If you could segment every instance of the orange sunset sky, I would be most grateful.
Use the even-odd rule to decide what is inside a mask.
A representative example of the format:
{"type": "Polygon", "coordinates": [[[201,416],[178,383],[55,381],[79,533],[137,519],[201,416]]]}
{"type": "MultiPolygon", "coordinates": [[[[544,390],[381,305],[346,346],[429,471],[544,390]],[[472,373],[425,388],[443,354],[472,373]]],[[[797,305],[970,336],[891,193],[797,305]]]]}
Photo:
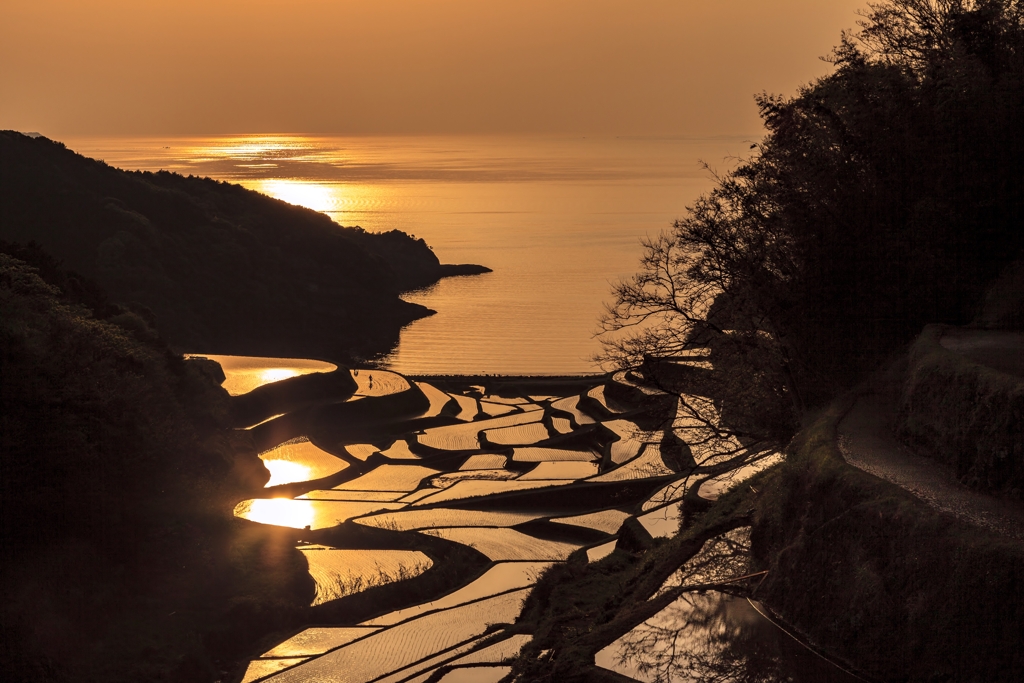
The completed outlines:
{"type": "Polygon", "coordinates": [[[291,132],[327,134],[530,133],[633,135],[712,135],[759,130],[752,94],[762,91],[789,93],[830,68],[817,58],[828,53],[844,28],[855,28],[858,0],[4,0],[0,7],[0,127],[44,132],[47,136],[291,132]]]}

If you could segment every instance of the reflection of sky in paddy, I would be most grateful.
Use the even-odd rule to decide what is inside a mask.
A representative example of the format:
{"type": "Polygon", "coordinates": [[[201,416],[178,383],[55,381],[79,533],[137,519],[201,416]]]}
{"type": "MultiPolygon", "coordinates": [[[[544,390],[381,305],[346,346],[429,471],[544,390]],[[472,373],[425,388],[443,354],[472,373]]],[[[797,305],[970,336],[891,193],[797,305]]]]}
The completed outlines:
{"type": "MultiPolygon", "coordinates": [[[[642,433],[629,419],[610,420],[597,449],[614,453],[613,445],[635,440],[633,459],[608,457],[601,466],[597,452],[525,446],[493,453],[459,449],[464,443],[477,444],[476,435],[483,427],[513,432],[543,426],[557,405],[567,405],[568,398],[551,397],[538,405],[493,396],[493,404],[537,408],[532,412],[434,426],[423,432],[404,432],[392,443],[343,445],[361,459],[374,454],[379,446],[398,454],[409,450],[403,438],[436,441],[435,448],[451,452],[427,461],[439,468],[369,459],[363,461],[373,468],[329,490],[314,490],[296,499],[245,500],[234,514],[257,523],[323,530],[350,520],[362,526],[441,539],[475,549],[493,563],[485,571],[442,597],[378,616],[366,610],[363,625],[385,627],[378,633],[308,660],[274,676],[274,680],[340,680],[356,668],[380,681],[422,680],[441,664],[491,664],[497,648],[469,654],[486,624],[492,622],[499,591],[522,591],[536,582],[539,570],[583,550],[591,563],[614,553],[617,533],[633,512],[640,526],[654,537],[672,537],[680,530],[681,498],[687,479],[651,483],[653,491],[627,510],[607,509],[608,500],[593,500],[577,514],[494,508],[486,497],[551,487],[577,491],[576,482],[625,482],[674,475],[661,456],[659,443],[644,444],[647,439],[661,440],[662,433],[642,433]],[[463,634],[473,638],[447,649],[437,642],[434,627],[452,628],[457,619],[471,615],[480,622],[463,634]],[[423,658],[410,665],[403,653],[412,647],[423,658]],[[578,539],[591,537],[583,528],[607,535],[584,544],[578,539]],[[453,507],[434,506],[452,500],[453,507]]],[[[317,585],[317,605],[369,588],[376,581],[387,582],[423,573],[432,561],[445,562],[407,549],[337,549],[324,546],[301,546],[317,585]]],[[[388,393],[406,381],[375,369],[373,390],[388,393]]],[[[761,468],[759,462],[733,473],[738,480],[761,468]]],[[[360,386],[369,390],[369,371],[359,371],[360,386]]],[[[300,439],[284,446],[316,448],[300,439]]],[[[266,655],[252,671],[265,671],[266,655]]],[[[282,477],[290,469],[287,462],[269,467],[281,467],[282,477]]],[[[438,391],[438,404],[446,403],[448,395],[438,391]]],[[[455,670],[478,675],[484,668],[455,670]]],[[[333,634],[314,632],[317,642],[333,634]]],[[[338,643],[350,636],[338,631],[338,643]]],[[[293,656],[287,647],[281,656],[293,656]]]]}

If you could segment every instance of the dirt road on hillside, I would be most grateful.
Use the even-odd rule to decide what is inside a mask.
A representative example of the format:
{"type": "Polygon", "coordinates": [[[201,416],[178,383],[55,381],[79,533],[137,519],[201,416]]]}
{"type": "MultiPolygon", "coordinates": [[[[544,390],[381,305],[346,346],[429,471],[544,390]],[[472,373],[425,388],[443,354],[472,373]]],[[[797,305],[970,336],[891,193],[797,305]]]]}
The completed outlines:
{"type": "Polygon", "coordinates": [[[963,486],[946,467],[935,461],[915,454],[897,441],[887,425],[892,411],[875,395],[860,396],[856,403],[839,425],[839,444],[841,452],[848,463],[864,471],[902,487],[935,509],[954,515],[960,520],[1024,542],[1024,503],[982,494],[963,486]]]}

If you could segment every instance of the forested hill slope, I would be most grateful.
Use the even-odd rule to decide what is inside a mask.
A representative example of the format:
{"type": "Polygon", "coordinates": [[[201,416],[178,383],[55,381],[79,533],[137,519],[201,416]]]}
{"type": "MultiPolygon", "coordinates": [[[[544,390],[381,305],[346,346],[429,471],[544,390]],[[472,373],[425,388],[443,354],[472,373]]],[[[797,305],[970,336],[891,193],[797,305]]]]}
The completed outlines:
{"type": "Polygon", "coordinates": [[[70,268],[96,280],[116,303],[128,306],[154,323],[163,337],[181,349],[243,354],[324,357],[342,361],[386,351],[396,342],[400,326],[429,313],[428,309],[399,300],[399,292],[431,283],[446,275],[487,271],[475,266],[442,266],[425,242],[396,231],[380,235],[337,225],[325,215],[288,204],[232,184],[164,172],[126,172],[82,156],[53,141],[0,130],[0,239],[21,243],[36,242],[70,268]]]}

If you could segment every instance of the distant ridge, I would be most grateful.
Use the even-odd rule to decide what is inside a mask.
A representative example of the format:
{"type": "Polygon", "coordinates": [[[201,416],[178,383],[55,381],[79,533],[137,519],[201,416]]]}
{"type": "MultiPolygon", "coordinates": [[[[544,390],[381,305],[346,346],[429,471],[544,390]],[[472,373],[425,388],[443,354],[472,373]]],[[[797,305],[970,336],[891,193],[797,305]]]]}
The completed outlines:
{"type": "Polygon", "coordinates": [[[151,319],[163,337],[180,349],[212,349],[224,353],[315,357],[347,362],[386,352],[397,342],[400,327],[432,311],[400,299],[399,293],[432,284],[442,277],[489,272],[480,265],[442,265],[426,243],[397,230],[380,234],[339,226],[323,214],[288,204],[232,184],[166,172],[126,172],[82,156],[45,137],[0,130],[0,239],[22,243],[35,242],[74,270],[98,282],[116,301],[151,319]]]}

